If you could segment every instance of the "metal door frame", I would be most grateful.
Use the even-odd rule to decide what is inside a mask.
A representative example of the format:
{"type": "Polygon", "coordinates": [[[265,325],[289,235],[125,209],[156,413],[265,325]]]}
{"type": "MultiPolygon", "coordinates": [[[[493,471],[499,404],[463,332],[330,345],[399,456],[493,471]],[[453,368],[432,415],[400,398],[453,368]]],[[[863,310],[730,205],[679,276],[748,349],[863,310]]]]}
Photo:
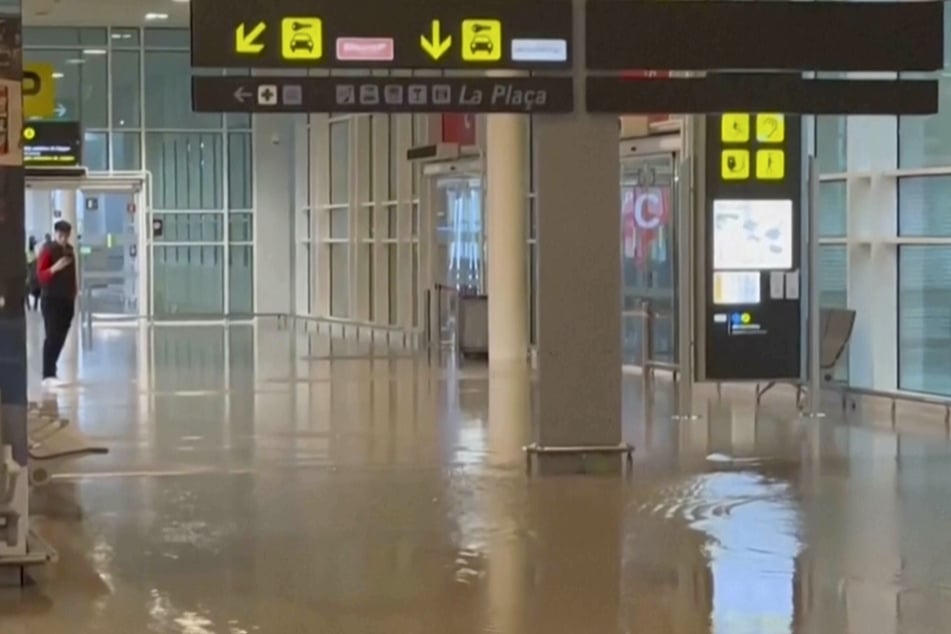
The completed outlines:
{"type": "Polygon", "coordinates": [[[152,317],[153,295],[153,251],[154,247],[150,229],[152,218],[152,177],[148,171],[114,171],[112,172],[87,172],[85,176],[77,178],[59,177],[28,176],[25,180],[25,188],[44,191],[65,190],[103,192],[132,192],[138,218],[136,229],[137,235],[136,245],[137,255],[140,259],[137,283],[138,294],[137,313],[129,316],[134,319],[148,319],[152,317]]]}

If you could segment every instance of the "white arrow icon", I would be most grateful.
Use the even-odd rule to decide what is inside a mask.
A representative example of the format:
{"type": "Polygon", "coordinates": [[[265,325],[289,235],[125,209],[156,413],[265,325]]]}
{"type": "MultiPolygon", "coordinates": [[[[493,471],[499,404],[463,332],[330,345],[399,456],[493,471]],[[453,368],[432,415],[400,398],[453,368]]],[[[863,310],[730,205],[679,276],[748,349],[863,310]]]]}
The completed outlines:
{"type": "Polygon", "coordinates": [[[241,85],[233,94],[234,97],[239,103],[244,104],[247,99],[253,96],[253,93],[245,87],[241,85]]]}
{"type": "Polygon", "coordinates": [[[66,107],[62,103],[57,103],[54,112],[58,119],[64,117],[67,111],[66,107]]]}

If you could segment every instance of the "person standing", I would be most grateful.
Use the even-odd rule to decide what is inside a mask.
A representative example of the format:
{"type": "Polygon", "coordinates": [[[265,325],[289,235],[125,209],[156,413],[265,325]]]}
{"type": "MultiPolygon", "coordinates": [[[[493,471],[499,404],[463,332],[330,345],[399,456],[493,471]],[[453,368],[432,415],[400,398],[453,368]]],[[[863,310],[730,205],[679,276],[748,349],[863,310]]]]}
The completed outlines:
{"type": "Polygon", "coordinates": [[[37,241],[35,237],[30,236],[26,253],[27,274],[26,285],[27,288],[26,309],[36,311],[39,309],[39,303],[41,291],[39,280],[37,273],[37,241]]]}
{"type": "Polygon", "coordinates": [[[45,338],[43,348],[43,387],[48,389],[64,385],[57,377],[57,365],[60,354],[64,346],[73,320],[78,286],[74,249],[68,242],[73,228],[68,222],[60,220],[54,226],[54,240],[45,246],[41,252],[37,264],[37,273],[41,287],[41,307],[45,329],[45,338]]]}

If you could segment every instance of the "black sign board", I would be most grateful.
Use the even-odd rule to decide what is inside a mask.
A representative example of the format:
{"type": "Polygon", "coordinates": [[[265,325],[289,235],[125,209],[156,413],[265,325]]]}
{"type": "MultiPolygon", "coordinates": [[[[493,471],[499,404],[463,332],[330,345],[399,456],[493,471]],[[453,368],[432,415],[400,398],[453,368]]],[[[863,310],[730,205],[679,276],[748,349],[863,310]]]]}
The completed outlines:
{"type": "Polygon", "coordinates": [[[81,162],[82,136],[81,125],[77,122],[47,121],[31,121],[25,123],[23,130],[23,142],[24,164],[27,168],[36,167],[49,167],[64,168],[78,166],[81,162]]]}
{"type": "Polygon", "coordinates": [[[191,38],[192,66],[199,67],[281,68],[366,68],[370,67],[487,69],[494,68],[553,69],[570,67],[572,19],[571,5],[569,0],[481,0],[475,3],[461,0],[428,0],[424,2],[396,2],[380,0],[283,0],[276,2],[265,0],[191,0],[191,38]]]}
{"type": "Polygon", "coordinates": [[[798,379],[801,375],[801,257],[802,139],[800,117],[776,113],[733,112],[707,118],[705,188],[706,237],[705,380],[798,379]]]}
{"type": "Polygon", "coordinates": [[[539,77],[490,78],[484,77],[357,77],[349,76],[327,77],[217,77],[197,76],[192,78],[192,98],[194,110],[198,112],[254,112],[293,113],[326,112],[354,113],[369,112],[422,112],[568,113],[573,110],[573,87],[571,78],[539,77]]]}
{"type": "Polygon", "coordinates": [[[938,107],[938,84],[936,80],[805,79],[787,74],[711,74],[701,78],[661,78],[639,79],[600,76],[588,77],[586,81],[587,107],[589,112],[606,113],[709,113],[739,111],[766,111],[809,114],[934,114],[938,107]]]}
{"type": "Polygon", "coordinates": [[[588,0],[586,14],[586,61],[588,68],[603,70],[645,69],[692,70],[712,69],[839,71],[931,71],[943,68],[943,2],[849,2],[820,0],[808,2],[753,2],[688,0],[674,1],[588,0]]]}

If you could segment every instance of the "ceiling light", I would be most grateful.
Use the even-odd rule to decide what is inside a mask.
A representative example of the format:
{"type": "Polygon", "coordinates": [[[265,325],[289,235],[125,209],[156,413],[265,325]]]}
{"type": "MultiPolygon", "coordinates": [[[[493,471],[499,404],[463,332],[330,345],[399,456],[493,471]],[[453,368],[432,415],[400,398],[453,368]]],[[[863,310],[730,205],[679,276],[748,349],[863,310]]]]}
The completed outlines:
{"type": "Polygon", "coordinates": [[[66,60],[65,61],[66,64],[75,65],[84,64],[86,60],[79,58],[71,58],[66,60]]]}
{"type": "Polygon", "coordinates": [[[131,39],[132,35],[131,33],[112,33],[112,38],[115,39],[131,39]]]}
{"type": "Polygon", "coordinates": [[[150,12],[145,14],[145,21],[157,21],[164,20],[168,19],[168,13],[162,13],[150,12]]]}
{"type": "Polygon", "coordinates": [[[92,48],[88,49],[85,49],[82,51],[84,55],[104,55],[108,52],[104,49],[96,48],[92,48]]]}
{"type": "Polygon", "coordinates": [[[183,3],[188,3],[191,1],[189,0],[172,0],[173,2],[178,3],[185,4],[183,3]]]}
{"type": "Polygon", "coordinates": [[[64,74],[61,72],[53,72],[51,76],[55,79],[60,79],[64,77],[64,74]]]}

